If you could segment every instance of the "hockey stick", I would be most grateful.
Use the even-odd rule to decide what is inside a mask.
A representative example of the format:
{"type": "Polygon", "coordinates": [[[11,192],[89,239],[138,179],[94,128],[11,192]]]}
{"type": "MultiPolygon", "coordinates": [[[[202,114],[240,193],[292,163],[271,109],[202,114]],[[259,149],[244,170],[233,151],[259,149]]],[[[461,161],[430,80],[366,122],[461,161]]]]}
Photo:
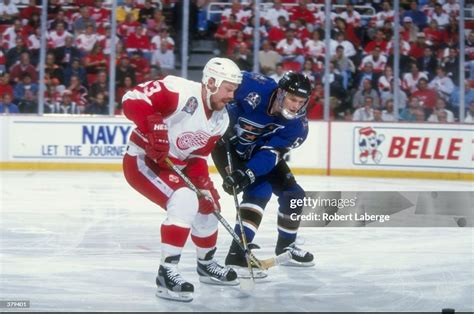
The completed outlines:
{"type": "MultiPolygon", "coordinates": [[[[262,260],[259,260],[250,250],[250,256],[251,260],[258,268],[262,270],[266,270],[272,267],[285,263],[291,259],[291,256],[289,252],[286,252],[274,257],[262,260]]],[[[168,158],[166,158],[165,161],[168,166],[185,182],[188,187],[196,193],[199,197],[203,196],[202,192],[198,189],[184,173],[168,158]]],[[[233,238],[237,243],[242,250],[244,250],[244,247],[239,237],[230,225],[220,213],[219,211],[214,211],[213,213],[219,221],[233,238]]]]}
{"type": "MultiPolygon", "coordinates": [[[[255,281],[253,269],[252,264],[251,266],[250,252],[247,241],[245,231],[242,220],[240,206],[238,198],[235,187],[232,187],[232,191],[235,209],[237,214],[237,219],[240,229],[240,233],[243,245],[243,249],[245,256],[250,276],[251,281],[243,285],[248,286],[244,289],[252,290],[254,286],[255,281]]],[[[229,141],[226,141],[226,153],[228,165],[228,172],[230,175],[233,171],[233,165],[232,158],[230,150],[230,145],[229,141]]]]}

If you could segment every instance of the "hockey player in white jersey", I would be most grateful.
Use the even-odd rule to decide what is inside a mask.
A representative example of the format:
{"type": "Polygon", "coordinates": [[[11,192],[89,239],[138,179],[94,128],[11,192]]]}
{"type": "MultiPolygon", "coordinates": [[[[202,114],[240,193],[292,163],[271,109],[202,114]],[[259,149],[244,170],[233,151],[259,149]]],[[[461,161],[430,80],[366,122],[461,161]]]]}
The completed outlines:
{"type": "Polygon", "coordinates": [[[206,65],[203,71],[202,83],[198,83],[174,76],[168,76],[163,79],[140,84],[123,96],[123,108],[125,116],[135,124],[123,162],[124,177],[132,187],[153,202],[167,211],[167,217],[161,225],[161,261],[156,279],[158,297],[182,301],[191,301],[194,290],[193,285],[182,277],[177,268],[181,253],[189,234],[196,247],[197,257],[197,271],[201,282],[222,285],[238,285],[237,275],[233,269],[221,266],[213,259],[216,249],[218,222],[212,213],[216,208],[220,209],[218,193],[209,177],[207,157],[228,126],[229,120],[225,105],[234,98],[234,93],[243,78],[238,66],[232,61],[224,58],[213,58],[206,65]],[[167,158],[171,159],[207,197],[199,197],[163,162],[167,158]]]}

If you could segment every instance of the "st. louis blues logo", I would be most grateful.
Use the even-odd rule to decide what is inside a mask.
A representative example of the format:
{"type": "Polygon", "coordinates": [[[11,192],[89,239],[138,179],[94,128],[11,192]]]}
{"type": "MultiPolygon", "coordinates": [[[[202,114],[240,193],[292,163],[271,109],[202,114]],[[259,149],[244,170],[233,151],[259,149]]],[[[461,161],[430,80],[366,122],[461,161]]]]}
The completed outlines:
{"type": "Polygon", "coordinates": [[[259,105],[261,101],[261,97],[258,93],[254,92],[250,92],[245,98],[244,100],[248,102],[250,106],[254,109],[259,105]]]}
{"type": "Polygon", "coordinates": [[[183,111],[192,115],[195,111],[197,109],[198,103],[197,99],[194,97],[190,97],[187,101],[182,110],[183,111]]]}

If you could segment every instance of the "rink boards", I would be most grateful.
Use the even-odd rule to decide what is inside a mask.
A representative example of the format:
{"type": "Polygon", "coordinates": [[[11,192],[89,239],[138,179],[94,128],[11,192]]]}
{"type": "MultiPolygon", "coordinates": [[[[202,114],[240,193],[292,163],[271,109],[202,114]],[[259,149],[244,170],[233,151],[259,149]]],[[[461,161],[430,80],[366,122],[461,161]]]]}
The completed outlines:
{"type": "MultiPolygon", "coordinates": [[[[310,121],[309,126],[309,136],[303,144],[292,151],[286,158],[296,174],[414,178],[464,180],[474,180],[473,165],[474,129],[472,125],[460,124],[437,124],[350,122],[330,122],[310,121]]],[[[2,137],[0,148],[0,169],[7,170],[31,169],[38,170],[102,170],[119,171],[121,167],[121,159],[126,150],[126,143],[134,126],[123,117],[102,117],[57,115],[45,116],[5,116],[0,116],[0,130],[2,137]]]]}

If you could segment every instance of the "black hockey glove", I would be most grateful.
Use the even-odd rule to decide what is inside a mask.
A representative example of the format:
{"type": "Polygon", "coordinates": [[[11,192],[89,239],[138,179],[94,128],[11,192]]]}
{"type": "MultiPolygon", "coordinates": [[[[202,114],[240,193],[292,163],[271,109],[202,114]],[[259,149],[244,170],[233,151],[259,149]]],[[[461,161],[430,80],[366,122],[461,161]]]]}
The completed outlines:
{"type": "Polygon", "coordinates": [[[253,172],[249,169],[243,170],[238,169],[233,172],[229,175],[224,178],[223,188],[225,192],[231,195],[233,194],[233,189],[234,187],[237,194],[243,191],[244,188],[251,184],[255,182],[255,176],[253,172]]]}

